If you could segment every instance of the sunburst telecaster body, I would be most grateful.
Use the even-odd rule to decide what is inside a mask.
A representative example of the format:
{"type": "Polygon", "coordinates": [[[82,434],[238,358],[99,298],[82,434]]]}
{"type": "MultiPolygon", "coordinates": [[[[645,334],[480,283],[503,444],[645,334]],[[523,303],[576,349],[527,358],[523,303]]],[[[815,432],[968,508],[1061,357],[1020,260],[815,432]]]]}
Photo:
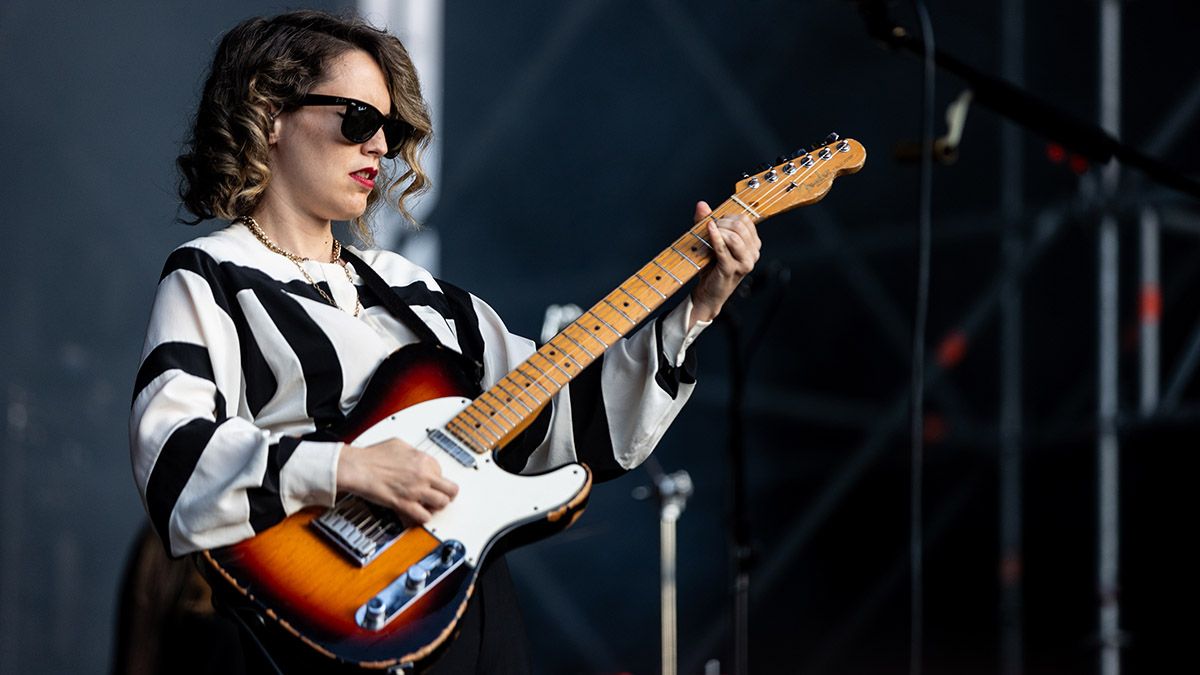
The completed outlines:
{"type": "MultiPolygon", "coordinates": [[[[324,657],[379,670],[422,661],[447,642],[466,607],[484,559],[498,549],[545,536],[569,526],[582,512],[591,488],[591,473],[576,462],[539,475],[514,475],[497,466],[495,453],[519,435],[559,390],[697,275],[713,257],[702,220],[488,390],[481,392],[462,356],[440,345],[416,344],[400,349],[382,363],[341,428],[320,430],[321,437],[364,446],[397,437],[437,459],[444,475],[460,487],[457,497],[422,527],[404,528],[392,513],[352,495],[342,495],[331,509],[306,509],[249,540],[201,554],[215,578],[224,581],[264,616],[324,657]]],[[[823,198],[836,176],[857,171],[865,162],[865,150],[856,141],[832,137],[823,145],[738,182],[735,194],[714,210],[712,218],[744,213],[756,221],[823,198]]]]}
{"type": "Polygon", "coordinates": [[[446,348],[421,343],[402,348],[388,358],[374,375],[339,438],[363,446],[398,437],[439,460],[443,474],[459,486],[459,495],[423,527],[403,529],[390,514],[355,497],[343,496],[332,510],[306,509],[246,542],[204,553],[217,572],[296,636],[332,658],[381,667],[420,659],[445,640],[465,606],[483,558],[499,539],[525,527],[527,534],[539,538],[567,526],[585,505],[592,480],[588,469],[575,463],[544,474],[529,476],[509,473],[496,465],[492,453],[478,454],[447,439],[440,446],[429,433],[445,425],[471,403],[470,395],[478,390],[466,378],[460,355],[446,348]]]}

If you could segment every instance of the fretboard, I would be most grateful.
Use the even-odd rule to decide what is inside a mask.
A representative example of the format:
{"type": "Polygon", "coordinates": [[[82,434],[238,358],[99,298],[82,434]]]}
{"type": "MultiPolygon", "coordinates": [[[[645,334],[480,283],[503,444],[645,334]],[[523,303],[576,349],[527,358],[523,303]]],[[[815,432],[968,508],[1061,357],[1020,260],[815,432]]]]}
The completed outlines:
{"type": "Polygon", "coordinates": [[[447,429],[475,452],[481,453],[502,447],[518,434],[558,392],[609,348],[631,332],[699,273],[712,260],[712,249],[708,240],[707,223],[711,220],[746,210],[730,199],[717,208],[710,217],[702,220],[537,350],[527,359],[478,397],[446,425],[447,429]]]}
{"type": "Polygon", "coordinates": [[[756,223],[776,214],[821,200],[837,176],[858,171],[865,161],[865,150],[859,142],[830,134],[824,145],[783,158],[777,165],[738,182],[736,193],[635,273],[471,403],[447,424],[445,429],[477,454],[501,448],[518,435],[559,391],[623,337],[630,333],[712,261],[713,251],[708,239],[708,223],[728,215],[746,214],[756,223]]]}

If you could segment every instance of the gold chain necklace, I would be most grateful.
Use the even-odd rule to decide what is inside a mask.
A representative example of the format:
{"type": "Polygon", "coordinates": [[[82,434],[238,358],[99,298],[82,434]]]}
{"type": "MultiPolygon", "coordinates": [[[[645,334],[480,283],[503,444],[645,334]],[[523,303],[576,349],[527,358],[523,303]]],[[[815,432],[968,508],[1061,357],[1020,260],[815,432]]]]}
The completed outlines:
{"type": "MultiPolygon", "coordinates": [[[[239,222],[247,226],[258,240],[271,251],[283,256],[294,263],[305,278],[321,296],[331,305],[341,309],[337,302],[317,284],[304,267],[303,263],[312,259],[299,256],[278,246],[265,233],[255,219],[247,215],[239,217],[235,222],[239,222]]],[[[362,306],[347,263],[340,258],[341,248],[340,241],[334,238],[330,262],[340,265],[356,294],[355,307],[352,314],[355,319],[359,316],[362,306]]]]}

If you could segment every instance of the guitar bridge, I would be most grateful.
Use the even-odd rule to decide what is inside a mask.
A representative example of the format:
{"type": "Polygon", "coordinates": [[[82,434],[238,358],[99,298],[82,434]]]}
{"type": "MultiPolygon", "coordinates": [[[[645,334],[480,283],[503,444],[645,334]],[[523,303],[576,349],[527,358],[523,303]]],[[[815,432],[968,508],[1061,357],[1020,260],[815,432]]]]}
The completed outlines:
{"type": "Polygon", "coordinates": [[[360,566],[365,566],[375,559],[402,534],[404,528],[393,514],[360,498],[347,495],[313,521],[315,527],[360,566]]]}

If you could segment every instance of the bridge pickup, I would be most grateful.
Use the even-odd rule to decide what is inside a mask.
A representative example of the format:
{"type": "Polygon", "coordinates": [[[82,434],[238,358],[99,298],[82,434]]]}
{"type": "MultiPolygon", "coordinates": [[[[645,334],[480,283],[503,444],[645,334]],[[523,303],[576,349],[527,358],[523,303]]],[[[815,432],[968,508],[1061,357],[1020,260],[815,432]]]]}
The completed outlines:
{"type": "Polygon", "coordinates": [[[440,448],[465,467],[471,468],[475,468],[476,462],[474,455],[471,451],[465,448],[455,439],[441,430],[435,428],[428,431],[429,438],[440,448]]]}
{"type": "Polygon", "coordinates": [[[359,607],[355,614],[356,623],[362,628],[373,631],[381,630],[443,578],[464,562],[466,552],[464,544],[456,540],[446,540],[435,550],[411,566],[405,574],[396,579],[375,596],[359,607]]]}

